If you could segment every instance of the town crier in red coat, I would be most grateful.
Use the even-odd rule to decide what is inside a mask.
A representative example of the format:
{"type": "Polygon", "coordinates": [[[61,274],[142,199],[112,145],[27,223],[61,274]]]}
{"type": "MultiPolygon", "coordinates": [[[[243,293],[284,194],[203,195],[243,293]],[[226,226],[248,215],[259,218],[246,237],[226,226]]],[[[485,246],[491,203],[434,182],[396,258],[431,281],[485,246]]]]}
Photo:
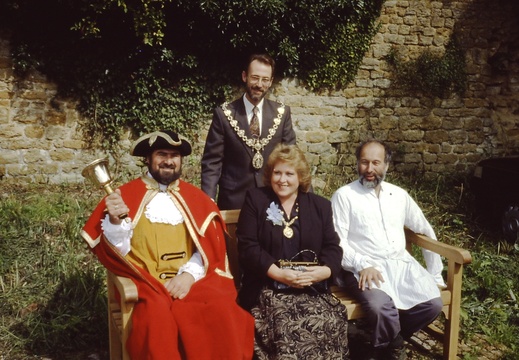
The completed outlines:
{"type": "Polygon", "coordinates": [[[251,359],[253,354],[254,322],[253,317],[236,304],[236,291],[227,259],[224,231],[225,227],[218,208],[212,200],[199,189],[180,179],[183,156],[191,154],[191,145],[172,131],[158,131],[142,136],[133,144],[130,151],[131,155],[143,157],[148,169],[142,177],[125,184],[101,201],[83,228],[82,236],[104,266],[117,275],[131,278],[137,285],[139,297],[132,314],[132,329],[126,346],[131,358],[136,360],[147,359],[251,359]],[[129,216],[121,220],[123,213],[129,216]]]}

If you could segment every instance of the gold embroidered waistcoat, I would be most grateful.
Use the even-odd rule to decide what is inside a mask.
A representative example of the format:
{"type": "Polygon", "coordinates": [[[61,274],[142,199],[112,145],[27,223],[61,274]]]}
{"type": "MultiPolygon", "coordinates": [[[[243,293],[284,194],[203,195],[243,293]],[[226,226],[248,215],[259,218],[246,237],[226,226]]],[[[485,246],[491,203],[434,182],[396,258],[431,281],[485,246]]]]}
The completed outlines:
{"type": "Polygon", "coordinates": [[[144,216],[142,215],[134,229],[133,236],[131,240],[131,251],[127,254],[127,258],[131,261],[144,268],[153,276],[163,283],[177,274],[180,267],[189,261],[193,253],[194,245],[187,233],[185,222],[175,225],[160,223],[152,223],[144,216]]]}

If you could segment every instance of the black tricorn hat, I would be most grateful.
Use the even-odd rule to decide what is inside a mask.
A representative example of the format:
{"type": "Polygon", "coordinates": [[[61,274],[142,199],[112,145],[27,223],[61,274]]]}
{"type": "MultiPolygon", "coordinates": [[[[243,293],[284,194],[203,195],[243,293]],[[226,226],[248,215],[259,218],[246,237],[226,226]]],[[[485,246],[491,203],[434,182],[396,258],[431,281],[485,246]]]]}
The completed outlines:
{"type": "Polygon", "coordinates": [[[154,150],[161,149],[175,149],[179,151],[181,156],[186,156],[191,154],[192,149],[190,144],[187,140],[180,138],[178,134],[169,130],[161,130],[142,136],[133,143],[129,153],[134,156],[140,156],[145,157],[152,153],[154,150]]]}

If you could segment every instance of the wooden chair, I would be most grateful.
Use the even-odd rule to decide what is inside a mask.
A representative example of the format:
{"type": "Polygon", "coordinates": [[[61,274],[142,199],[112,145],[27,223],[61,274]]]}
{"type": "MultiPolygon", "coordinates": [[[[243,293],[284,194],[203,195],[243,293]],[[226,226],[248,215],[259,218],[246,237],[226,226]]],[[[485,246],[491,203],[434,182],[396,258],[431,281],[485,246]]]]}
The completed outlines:
{"type": "Polygon", "coordinates": [[[114,274],[107,270],[107,285],[108,307],[109,342],[110,360],[131,360],[126,349],[126,342],[132,326],[131,319],[134,304],[138,301],[138,293],[136,285],[131,279],[114,275],[114,274]]]}
{"type": "MultiPolygon", "coordinates": [[[[416,234],[409,229],[405,229],[408,250],[411,251],[413,244],[439,254],[447,260],[448,267],[447,276],[447,286],[441,290],[441,296],[444,306],[445,322],[443,331],[432,325],[424,330],[443,343],[443,359],[456,359],[459,335],[461,295],[463,266],[471,262],[471,255],[467,250],[435,241],[423,235],[416,234]]],[[[134,305],[138,300],[137,288],[131,280],[108,273],[108,297],[109,303],[108,314],[109,318],[110,356],[111,360],[129,359],[125,346],[131,326],[131,313],[134,305]]],[[[221,211],[229,233],[227,248],[230,267],[238,287],[241,273],[239,267],[235,232],[239,214],[239,210],[221,211]]],[[[333,287],[332,290],[335,296],[347,307],[349,320],[363,318],[361,307],[339,287],[333,287]]]]}

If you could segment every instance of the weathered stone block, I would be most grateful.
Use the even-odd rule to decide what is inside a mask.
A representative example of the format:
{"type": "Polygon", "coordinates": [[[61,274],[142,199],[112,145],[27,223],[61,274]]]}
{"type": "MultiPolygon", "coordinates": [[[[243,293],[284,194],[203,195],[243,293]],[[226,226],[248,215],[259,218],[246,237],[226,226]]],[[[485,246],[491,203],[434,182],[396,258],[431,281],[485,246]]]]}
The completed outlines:
{"type": "Polygon", "coordinates": [[[424,135],[424,131],[422,130],[408,130],[402,132],[403,139],[407,140],[408,141],[419,141],[423,140],[424,135]]]}
{"type": "Polygon", "coordinates": [[[0,104],[0,124],[7,124],[9,121],[9,108],[5,107],[2,107],[0,104]]]}
{"type": "Polygon", "coordinates": [[[69,138],[69,136],[71,132],[69,128],[66,128],[62,126],[52,125],[51,125],[46,128],[45,137],[46,139],[51,140],[62,139],[69,138]]]}
{"type": "Polygon", "coordinates": [[[11,140],[22,137],[23,135],[23,127],[10,124],[0,124],[0,138],[3,139],[2,143],[2,147],[6,146],[3,144],[9,143],[9,140],[11,140]]]}
{"type": "Polygon", "coordinates": [[[468,144],[462,143],[462,144],[454,146],[453,149],[453,153],[461,155],[457,157],[461,160],[462,158],[465,162],[466,160],[466,155],[469,154],[473,153],[477,150],[477,146],[474,144],[468,144]]]}
{"type": "Polygon", "coordinates": [[[464,144],[467,140],[467,132],[464,130],[453,130],[449,131],[449,140],[451,144],[464,144]]]}
{"type": "Polygon", "coordinates": [[[456,154],[439,154],[438,157],[438,162],[442,164],[455,164],[458,160],[458,156],[457,158],[456,154]]]}
{"type": "Polygon", "coordinates": [[[437,16],[433,16],[431,20],[431,25],[436,28],[443,27],[444,27],[445,23],[445,19],[441,17],[437,16]]]}
{"type": "Polygon", "coordinates": [[[36,149],[28,149],[23,155],[23,161],[28,164],[33,163],[45,163],[49,160],[48,154],[47,152],[42,150],[36,149]]]}
{"type": "Polygon", "coordinates": [[[328,153],[329,154],[324,154],[319,158],[321,158],[320,160],[321,164],[326,164],[335,166],[335,165],[337,162],[337,154],[335,153],[332,154],[328,153]]]}
{"type": "Polygon", "coordinates": [[[293,119],[294,124],[299,130],[304,131],[313,130],[315,127],[315,118],[312,116],[301,116],[296,119],[293,119]]]}
{"type": "Polygon", "coordinates": [[[29,173],[28,169],[26,165],[16,164],[7,164],[5,167],[7,175],[13,177],[25,176],[29,174],[29,173]]]}
{"type": "Polygon", "coordinates": [[[59,150],[53,150],[49,152],[50,159],[53,161],[63,162],[67,162],[75,159],[75,155],[73,151],[65,149],[61,149],[59,150]]]}
{"type": "Polygon", "coordinates": [[[22,99],[31,100],[41,100],[43,101],[47,99],[47,94],[43,91],[42,91],[27,90],[20,94],[20,96],[22,99]]]}
{"type": "Polygon", "coordinates": [[[41,123],[43,122],[43,112],[39,111],[30,110],[22,111],[15,112],[13,117],[13,121],[24,124],[28,124],[41,123]]]}
{"type": "Polygon", "coordinates": [[[339,130],[343,127],[343,121],[341,118],[334,116],[327,116],[320,121],[320,128],[328,132],[332,132],[332,133],[339,130]]]}
{"type": "Polygon", "coordinates": [[[9,150],[2,150],[0,153],[0,164],[18,164],[20,160],[20,157],[18,152],[17,151],[9,150]]]}
{"type": "Polygon", "coordinates": [[[409,164],[414,163],[420,163],[422,162],[422,158],[421,154],[419,154],[413,153],[415,154],[405,154],[404,157],[404,162],[409,164]]]}
{"type": "Polygon", "coordinates": [[[439,143],[440,144],[449,140],[449,132],[445,130],[433,130],[425,133],[424,140],[427,142],[435,143],[439,143]]]}
{"type": "Polygon", "coordinates": [[[67,121],[65,113],[60,111],[54,110],[50,110],[45,113],[45,119],[48,125],[65,125],[67,121]]]}
{"type": "Polygon", "coordinates": [[[435,43],[436,38],[440,38],[437,36],[433,37],[429,36],[419,36],[417,42],[413,42],[413,44],[418,44],[421,46],[429,46],[433,45],[433,43],[437,46],[442,46],[435,43]]]}
{"type": "Polygon", "coordinates": [[[315,154],[321,154],[331,152],[333,151],[333,149],[329,143],[327,143],[321,142],[323,143],[309,144],[308,147],[308,151],[315,154]]]}
{"type": "Polygon", "coordinates": [[[43,164],[39,163],[41,164],[28,164],[27,168],[30,174],[36,175],[40,174],[43,175],[56,174],[59,172],[59,168],[58,164],[54,163],[49,163],[43,164]]]}
{"type": "Polygon", "coordinates": [[[307,154],[309,153],[305,154],[305,157],[307,161],[311,166],[314,165],[318,165],[319,163],[319,156],[315,154],[307,154]]]}
{"type": "Polygon", "coordinates": [[[435,154],[424,153],[423,155],[423,159],[424,163],[429,164],[431,164],[436,163],[437,159],[437,155],[435,154]]]}
{"type": "Polygon", "coordinates": [[[425,151],[427,152],[436,154],[441,153],[442,149],[441,145],[439,144],[426,144],[425,147],[425,151]]]}
{"type": "Polygon", "coordinates": [[[45,130],[44,126],[38,125],[29,125],[24,128],[24,133],[26,137],[39,139],[43,137],[45,130]]]}
{"type": "Polygon", "coordinates": [[[350,141],[351,137],[351,132],[347,131],[337,131],[330,133],[328,136],[327,141],[332,144],[337,143],[341,143],[350,141]]]}
{"type": "Polygon", "coordinates": [[[319,131],[318,130],[314,131],[308,131],[305,136],[305,140],[310,143],[318,143],[326,141],[327,133],[323,131],[319,131]]]}

